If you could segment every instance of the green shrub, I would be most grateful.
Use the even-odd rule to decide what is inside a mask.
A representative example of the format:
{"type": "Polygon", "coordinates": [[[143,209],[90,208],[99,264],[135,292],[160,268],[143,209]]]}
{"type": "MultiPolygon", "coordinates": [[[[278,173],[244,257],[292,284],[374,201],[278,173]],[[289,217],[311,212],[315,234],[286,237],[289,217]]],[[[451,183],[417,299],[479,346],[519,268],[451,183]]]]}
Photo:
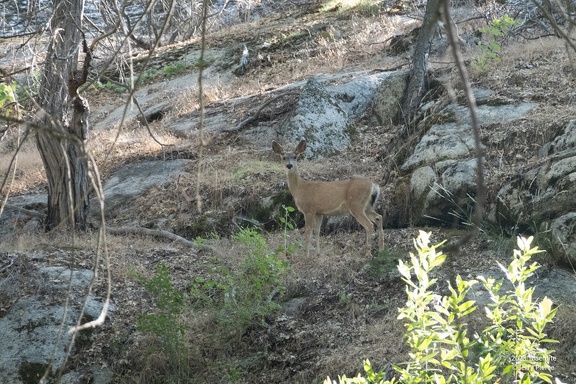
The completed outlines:
{"type": "MultiPolygon", "coordinates": [[[[436,250],[441,244],[429,246],[429,233],[421,232],[415,243],[418,255],[410,254],[410,265],[400,262],[398,268],[406,285],[407,301],[405,307],[401,308],[399,318],[406,321],[405,339],[410,349],[408,362],[394,367],[399,377],[386,381],[383,372],[374,373],[369,361],[364,362],[365,375],[354,378],[339,377],[339,383],[504,383],[509,382],[529,384],[537,380],[551,383],[552,376],[545,371],[550,369],[549,362],[553,360],[552,351],[541,345],[556,341],[547,338],[543,328],[555,317],[556,309],[552,309],[552,303],[547,297],[537,303],[532,300],[534,288],[526,288],[525,282],[538,267],[535,263],[528,265],[530,258],[540,251],[536,248],[529,248],[533,238],[518,238],[513,260],[507,268],[499,264],[507,279],[513,286],[512,290],[500,294],[502,283],[490,278],[477,278],[491,294],[492,303],[486,308],[486,315],[491,324],[480,333],[469,337],[465,319],[477,309],[475,301],[465,299],[471,287],[479,281],[466,281],[457,275],[455,286],[449,285],[450,296],[440,296],[429,289],[438,282],[429,275],[432,270],[444,262],[446,256],[436,250]]],[[[324,384],[332,383],[328,377],[324,384]]]]}
{"type": "Polygon", "coordinates": [[[18,85],[14,80],[11,84],[0,82],[0,113],[9,116],[13,114],[17,115],[17,106],[18,108],[17,99],[17,91],[18,85]]]}
{"type": "Polygon", "coordinates": [[[188,364],[187,359],[189,347],[187,340],[184,336],[186,329],[185,325],[181,319],[183,314],[188,307],[183,293],[174,288],[170,274],[167,266],[163,264],[159,264],[153,277],[149,279],[137,277],[143,284],[146,290],[151,296],[155,305],[156,309],[155,313],[145,314],[140,316],[138,321],[137,328],[141,332],[153,335],[157,338],[164,353],[167,359],[170,363],[170,367],[167,367],[170,372],[178,372],[183,377],[187,377],[188,373],[188,364]]]}
{"type": "MultiPolygon", "coordinates": [[[[146,372],[146,382],[190,382],[196,373],[191,368],[198,364],[198,358],[208,348],[213,355],[211,374],[215,375],[216,381],[225,382],[237,381],[252,366],[266,360],[266,356],[261,354],[249,355],[240,360],[230,359],[227,351],[237,348],[239,339],[249,326],[259,322],[280,307],[272,298],[284,291],[283,281],[287,268],[286,262],[280,259],[277,252],[271,251],[265,238],[255,230],[243,229],[233,238],[241,251],[227,263],[219,259],[209,260],[191,283],[188,293],[180,291],[174,287],[167,265],[160,264],[150,279],[136,276],[153,299],[154,312],[140,316],[137,327],[139,331],[154,336],[156,342],[140,351],[144,361],[160,362],[152,367],[146,366],[152,372],[146,372]],[[193,346],[190,341],[190,334],[203,333],[201,340],[196,339],[193,346]],[[193,309],[202,309],[199,316],[194,316],[193,309]],[[193,321],[200,318],[210,320],[205,323],[193,321]],[[162,372],[157,372],[156,366],[162,367],[162,372]]],[[[200,246],[205,240],[197,237],[195,243],[200,246]]],[[[202,364],[206,364],[205,357],[200,357],[202,364]]]]}
{"type": "Polygon", "coordinates": [[[299,243],[289,242],[289,231],[293,231],[297,225],[292,215],[296,210],[294,207],[282,204],[283,215],[278,218],[283,228],[283,233],[284,245],[277,250],[278,253],[284,253],[287,255],[293,255],[299,243]]]}
{"type": "Polygon", "coordinates": [[[236,333],[249,325],[254,321],[259,321],[280,307],[272,299],[275,295],[284,291],[283,278],[287,270],[287,263],[280,259],[277,253],[271,251],[264,237],[255,230],[251,229],[242,229],[234,238],[243,248],[245,256],[238,268],[233,269],[219,265],[215,267],[213,277],[207,278],[201,277],[194,280],[191,286],[190,293],[192,301],[200,307],[214,309],[217,313],[216,319],[223,327],[236,333]]]}
{"type": "Polygon", "coordinates": [[[368,266],[367,270],[370,275],[375,278],[382,278],[393,274],[397,275],[397,261],[404,255],[400,252],[396,251],[392,248],[385,245],[383,249],[378,252],[375,256],[368,260],[367,266],[368,266]]]}
{"type": "Polygon", "coordinates": [[[486,72],[492,63],[496,63],[501,61],[501,57],[502,45],[510,36],[515,27],[520,23],[506,14],[500,18],[495,19],[486,27],[479,29],[482,39],[479,44],[480,49],[482,53],[481,56],[474,60],[473,64],[474,68],[480,72],[486,72]]]}

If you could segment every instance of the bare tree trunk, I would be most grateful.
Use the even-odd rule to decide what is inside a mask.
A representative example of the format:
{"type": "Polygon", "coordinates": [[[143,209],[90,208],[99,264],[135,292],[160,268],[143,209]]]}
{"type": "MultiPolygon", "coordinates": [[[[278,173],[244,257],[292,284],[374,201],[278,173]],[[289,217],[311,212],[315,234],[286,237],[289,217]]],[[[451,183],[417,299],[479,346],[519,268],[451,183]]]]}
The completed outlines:
{"type": "MultiPolygon", "coordinates": [[[[48,230],[61,226],[70,229],[86,229],[88,225],[88,190],[89,186],[88,163],[85,148],[88,126],[87,118],[88,112],[88,103],[76,93],[79,86],[84,82],[86,73],[82,74],[83,79],[75,78],[79,75],[78,67],[79,51],[81,47],[82,33],[80,29],[83,14],[84,0],[54,0],[54,8],[51,23],[51,36],[39,92],[39,104],[42,109],[40,117],[44,129],[37,131],[37,145],[41,155],[48,181],[48,212],[45,225],[48,230]]],[[[85,63],[90,60],[88,54],[85,63]]]]}
{"type": "Polygon", "coordinates": [[[407,127],[413,126],[416,114],[425,91],[425,86],[428,69],[428,55],[432,39],[436,29],[439,18],[439,10],[440,0],[428,0],[424,17],[423,22],[418,35],[412,60],[412,66],[408,86],[403,103],[402,110],[402,116],[407,127]]]}

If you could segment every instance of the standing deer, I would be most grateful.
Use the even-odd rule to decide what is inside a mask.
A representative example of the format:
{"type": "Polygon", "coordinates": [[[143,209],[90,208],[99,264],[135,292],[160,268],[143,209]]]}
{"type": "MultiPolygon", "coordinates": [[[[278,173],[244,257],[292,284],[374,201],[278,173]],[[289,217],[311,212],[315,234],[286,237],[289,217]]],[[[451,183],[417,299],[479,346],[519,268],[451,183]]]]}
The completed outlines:
{"type": "Polygon", "coordinates": [[[323,216],[342,216],[350,214],[366,229],[366,256],[371,256],[371,239],[374,232],[374,224],[377,224],[379,249],[382,250],[383,244],[382,216],[375,212],[374,208],[380,196],[380,189],[378,185],[365,178],[355,178],[347,180],[327,182],[301,180],[297,166],[297,157],[306,150],[306,141],[302,139],[292,153],[285,153],[281,145],[272,140],[272,148],[274,152],[282,156],[286,163],[288,182],[288,186],[297,207],[303,213],[305,220],[305,247],[308,258],[310,254],[309,249],[312,233],[316,232],[316,251],[319,256],[319,237],[323,216]]]}

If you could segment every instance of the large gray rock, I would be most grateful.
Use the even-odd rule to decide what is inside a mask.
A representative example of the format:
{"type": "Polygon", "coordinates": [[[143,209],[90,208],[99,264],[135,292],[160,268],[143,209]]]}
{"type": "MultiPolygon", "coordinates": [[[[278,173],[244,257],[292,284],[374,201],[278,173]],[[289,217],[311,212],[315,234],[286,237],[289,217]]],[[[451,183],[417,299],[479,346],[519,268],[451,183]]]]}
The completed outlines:
{"type": "Polygon", "coordinates": [[[398,71],[393,72],[385,72],[356,76],[349,80],[326,86],[326,91],[336,98],[341,107],[345,110],[350,118],[355,119],[364,117],[371,106],[380,119],[387,121],[395,113],[403,96],[405,83],[406,72],[398,71]],[[377,108],[380,103],[384,105],[381,109],[377,108]],[[388,104],[396,104],[387,107],[388,104]],[[381,103],[377,100],[383,100],[381,103]]]}
{"type": "MultiPolygon", "coordinates": [[[[410,180],[410,196],[408,201],[398,203],[411,207],[408,218],[403,221],[418,224],[439,222],[444,223],[462,222],[468,220],[474,201],[477,185],[476,179],[477,161],[474,156],[476,151],[473,132],[470,126],[470,118],[467,108],[460,106],[451,106],[451,111],[454,115],[456,122],[432,126],[423,136],[402,165],[401,170],[406,173],[410,180]]],[[[477,110],[480,127],[490,124],[508,122],[519,118],[536,106],[530,103],[522,103],[517,105],[507,105],[491,106],[487,104],[479,106],[477,110]]],[[[401,179],[399,183],[406,183],[401,179]]]]}
{"type": "MultiPolygon", "coordinates": [[[[573,305],[576,292],[576,284],[574,284],[574,274],[560,268],[555,268],[548,270],[540,268],[526,282],[526,288],[534,287],[533,301],[538,302],[547,297],[556,305],[573,305]]],[[[492,297],[479,281],[477,284],[473,285],[468,294],[468,299],[473,299],[480,308],[486,307],[493,303],[492,297]]],[[[501,295],[507,292],[513,292],[515,288],[506,277],[503,271],[499,269],[492,269],[482,274],[486,278],[493,278],[497,281],[502,281],[502,286],[499,291],[501,295]]]]}
{"type": "Polygon", "coordinates": [[[544,145],[539,151],[539,155],[543,157],[548,155],[565,153],[569,151],[576,151],[576,120],[571,120],[567,125],[564,130],[562,134],[558,136],[552,141],[544,145]]]}
{"type": "Polygon", "coordinates": [[[387,77],[382,80],[375,95],[373,102],[373,112],[375,120],[379,124],[390,124],[396,119],[399,114],[407,84],[407,77],[405,73],[401,72],[390,72],[387,77]]]}
{"type": "Polygon", "coordinates": [[[282,141],[289,143],[296,143],[304,137],[307,141],[306,158],[331,156],[338,153],[349,145],[350,139],[349,126],[350,122],[347,113],[340,105],[337,99],[328,93],[324,87],[316,80],[310,79],[306,84],[291,117],[281,130],[282,141]]]}
{"type": "MultiPolygon", "coordinates": [[[[88,288],[94,276],[92,270],[72,270],[64,266],[46,266],[35,269],[28,260],[25,272],[26,276],[12,276],[0,281],[0,296],[14,299],[7,313],[0,318],[0,382],[17,384],[37,380],[37,374],[42,375],[45,369],[50,365],[50,374],[54,375],[63,366],[71,339],[68,330],[77,323],[81,310],[84,305],[84,322],[98,317],[103,307],[101,298],[89,296],[86,305],[84,302],[88,288]]],[[[49,257],[45,254],[33,254],[36,261],[49,257]]],[[[113,304],[108,311],[115,311],[113,304]]],[[[20,259],[30,256],[20,255],[20,259]]]]}
{"type": "Polygon", "coordinates": [[[134,199],[134,197],[142,195],[152,186],[159,186],[170,181],[181,173],[186,165],[191,163],[191,160],[179,159],[180,160],[162,161],[148,161],[126,165],[120,168],[108,179],[104,185],[104,193],[107,212],[134,199]]]}
{"type": "MultiPolygon", "coordinates": [[[[387,122],[395,116],[403,96],[407,71],[380,72],[366,71],[351,71],[334,74],[319,75],[312,80],[323,89],[321,97],[330,100],[328,112],[318,110],[318,118],[330,118],[330,114],[341,120],[343,115],[348,122],[367,116],[368,111],[373,110],[377,121],[387,122]],[[333,108],[341,110],[334,114],[333,108]],[[345,112],[342,116],[341,111],[345,112]]],[[[307,92],[311,91],[309,82],[297,82],[272,91],[233,98],[223,102],[209,104],[205,107],[204,132],[209,135],[219,132],[233,129],[236,125],[256,112],[262,102],[262,96],[275,97],[285,92],[294,93],[301,88],[303,98],[307,98],[307,92]],[[240,110],[243,114],[239,115],[240,110]]],[[[288,141],[276,132],[278,124],[276,120],[268,120],[264,117],[245,126],[238,134],[242,138],[258,147],[268,147],[271,140],[288,141]]],[[[200,117],[198,111],[194,110],[180,116],[170,123],[167,129],[181,137],[193,137],[197,136],[200,117]]],[[[167,96],[153,104],[143,112],[147,115],[153,115],[169,109],[170,100],[167,96]]],[[[281,98],[263,111],[260,115],[264,115],[269,109],[274,117],[274,105],[281,105],[291,99],[281,98]]],[[[287,106],[294,117],[303,110],[293,111],[293,107],[300,108],[302,103],[287,106]]],[[[286,107],[279,107],[277,113],[281,114],[286,112],[286,107]]],[[[148,90],[152,97],[160,90],[148,90]]],[[[181,87],[188,86],[184,77],[181,82],[181,87]]],[[[315,110],[306,110],[307,115],[315,110]]]]}
{"type": "Polygon", "coordinates": [[[513,181],[503,186],[498,193],[493,218],[501,225],[508,227],[524,224],[530,225],[549,221],[570,212],[576,212],[576,161],[576,156],[570,156],[532,169],[519,176],[513,181]]]}
{"type": "Polygon", "coordinates": [[[576,265],[576,212],[570,212],[552,221],[551,228],[552,238],[563,246],[564,253],[569,258],[571,265],[576,265]]]}
{"type": "Polygon", "coordinates": [[[411,154],[401,167],[402,171],[410,171],[418,167],[425,165],[434,165],[438,162],[451,159],[452,160],[468,158],[474,153],[475,146],[472,132],[469,126],[461,126],[454,123],[445,124],[432,126],[416,146],[411,154]]]}
{"type": "Polygon", "coordinates": [[[539,154],[543,156],[551,155],[547,159],[543,159],[542,164],[523,173],[511,182],[504,185],[498,192],[496,198],[496,203],[490,215],[491,220],[497,222],[500,226],[514,230],[518,228],[540,226],[549,226],[552,230],[552,240],[558,243],[560,249],[564,249],[566,254],[576,263],[576,197],[576,133],[576,120],[569,123],[561,134],[545,145],[539,154]]]}
{"type": "Polygon", "coordinates": [[[475,159],[463,161],[449,160],[437,164],[437,169],[440,173],[439,180],[431,186],[424,202],[423,212],[426,212],[427,222],[456,223],[467,221],[473,209],[474,200],[469,197],[476,193],[476,174],[477,164],[475,159]]]}

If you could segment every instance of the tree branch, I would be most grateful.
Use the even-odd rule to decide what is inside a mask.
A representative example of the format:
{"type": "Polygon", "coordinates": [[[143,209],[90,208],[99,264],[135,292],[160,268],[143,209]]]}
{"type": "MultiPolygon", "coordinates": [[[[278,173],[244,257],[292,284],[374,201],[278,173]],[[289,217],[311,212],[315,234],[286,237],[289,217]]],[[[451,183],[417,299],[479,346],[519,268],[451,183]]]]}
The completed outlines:
{"type": "Polygon", "coordinates": [[[270,104],[286,96],[298,95],[301,91],[289,91],[278,95],[268,100],[260,106],[258,110],[251,116],[243,120],[235,126],[231,128],[221,128],[214,134],[213,139],[217,137],[221,134],[225,132],[232,132],[239,131],[247,125],[256,120],[261,112],[270,104]]]}

